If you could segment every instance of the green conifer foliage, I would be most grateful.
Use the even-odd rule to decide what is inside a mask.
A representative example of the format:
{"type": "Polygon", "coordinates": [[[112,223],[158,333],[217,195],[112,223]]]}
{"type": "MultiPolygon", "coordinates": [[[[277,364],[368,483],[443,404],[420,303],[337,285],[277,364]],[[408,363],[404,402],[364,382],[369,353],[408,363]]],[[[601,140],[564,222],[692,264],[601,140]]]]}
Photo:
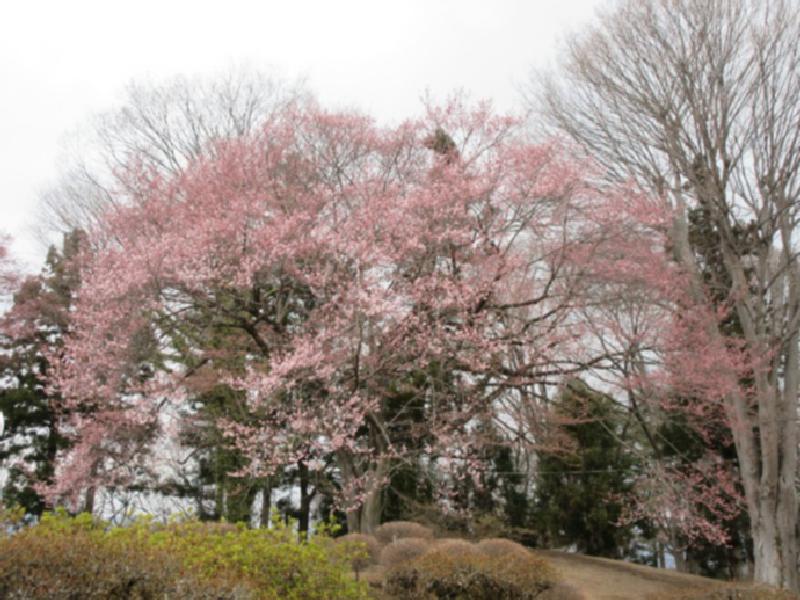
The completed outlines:
{"type": "Polygon", "coordinates": [[[618,556],[625,545],[630,531],[617,525],[622,509],[619,496],[629,490],[632,460],[621,437],[625,415],[611,397],[594,390],[580,380],[575,379],[568,382],[554,406],[564,436],[562,447],[540,453],[536,483],[536,495],[533,522],[544,542],[554,546],[576,544],[579,550],[590,554],[606,556],[618,556]]]}
{"type": "Polygon", "coordinates": [[[29,514],[41,515],[45,501],[35,488],[37,483],[46,483],[52,480],[57,452],[67,444],[65,438],[59,434],[57,399],[47,388],[46,379],[49,368],[49,355],[60,346],[69,322],[69,309],[72,293],[79,285],[76,263],[83,234],[77,231],[65,235],[61,251],[51,246],[41,275],[26,278],[14,294],[13,305],[3,318],[0,339],[0,371],[5,382],[0,389],[0,409],[5,419],[5,429],[0,440],[0,463],[9,471],[2,493],[4,503],[21,505],[29,514]]]}

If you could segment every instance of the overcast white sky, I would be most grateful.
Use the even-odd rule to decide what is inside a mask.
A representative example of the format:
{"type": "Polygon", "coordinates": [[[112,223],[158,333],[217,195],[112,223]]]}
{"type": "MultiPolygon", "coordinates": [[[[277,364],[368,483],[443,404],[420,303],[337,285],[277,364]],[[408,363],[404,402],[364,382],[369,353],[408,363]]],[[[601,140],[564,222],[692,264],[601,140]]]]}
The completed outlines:
{"type": "Polygon", "coordinates": [[[420,111],[420,98],[428,89],[436,98],[461,88],[475,97],[492,99],[499,109],[512,110],[519,105],[518,85],[525,81],[531,68],[549,63],[562,36],[590,20],[601,0],[282,0],[232,0],[212,2],[173,0],[50,0],[20,0],[0,3],[0,229],[16,238],[13,251],[28,270],[38,270],[45,251],[32,235],[40,191],[54,178],[64,136],[95,112],[111,109],[120,97],[121,88],[132,80],[163,78],[178,74],[210,74],[239,63],[274,71],[289,79],[304,76],[323,103],[359,107],[382,119],[395,120],[420,111]]]}

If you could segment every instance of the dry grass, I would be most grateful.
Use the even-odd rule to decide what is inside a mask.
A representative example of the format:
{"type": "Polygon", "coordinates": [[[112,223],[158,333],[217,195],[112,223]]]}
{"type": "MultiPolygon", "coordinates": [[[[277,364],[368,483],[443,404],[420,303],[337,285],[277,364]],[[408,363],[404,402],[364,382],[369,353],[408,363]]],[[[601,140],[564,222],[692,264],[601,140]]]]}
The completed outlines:
{"type": "MultiPolygon", "coordinates": [[[[675,600],[683,598],[687,594],[694,600],[702,600],[704,595],[722,587],[719,582],[701,577],[614,560],[598,558],[553,551],[537,551],[536,554],[542,556],[550,562],[560,574],[560,579],[593,600],[649,600],[654,598],[675,600]]],[[[718,600],[711,595],[708,600],[718,600]]]]}

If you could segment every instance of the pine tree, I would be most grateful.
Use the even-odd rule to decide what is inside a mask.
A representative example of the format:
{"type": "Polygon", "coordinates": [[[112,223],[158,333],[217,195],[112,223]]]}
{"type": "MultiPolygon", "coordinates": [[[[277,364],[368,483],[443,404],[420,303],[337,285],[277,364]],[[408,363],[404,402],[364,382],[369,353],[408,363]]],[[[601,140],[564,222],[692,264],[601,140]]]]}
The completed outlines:
{"type": "Polygon", "coordinates": [[[597,392],[579,379],[573,379],[566,384],[563,393],[554,403],[554,412],[561,423],[560,430],[565,437],[562,448],[540,453],[535,489],[533,523],[540,536],[551,545],[576,545],[580,551],[590,554],[606,556],[619,556],[630,534],[628,530],[617,525],[622,509],[619,497],[629,491],[632,459],[620,437],[625,415],[610,396],[597,392]]]}
{"type": "Polygon", "coordinates": [[[0,438],[0,463],[9,472],[2,493],[4,502],[23,506],[28,514],[39,515],[44,509],[44,500],[36,485],[52,482],[58,450],[66,446],[66,440],[59,432],[58,398],[46,386],[51,350],[59,347],[69,323],[69,308],[73,292],[78,286],[76,261],[83,235],[80,231],[64,235],[62,250],[50,247],[41,275],[26,278],[15,293],[12,306],[3,319],[0,360],[0,370],[6,383],[0,391],[0,409],[5,419],[5,430],[0,438]]]}

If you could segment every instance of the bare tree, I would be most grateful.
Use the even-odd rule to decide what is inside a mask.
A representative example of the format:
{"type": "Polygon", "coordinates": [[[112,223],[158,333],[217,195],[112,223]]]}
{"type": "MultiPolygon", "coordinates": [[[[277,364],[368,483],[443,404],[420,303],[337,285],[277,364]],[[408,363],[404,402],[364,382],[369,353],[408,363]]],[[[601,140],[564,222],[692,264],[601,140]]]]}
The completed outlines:
{"type": "Polygon", "coordinates": [[[181,76],[162,82],[141,83],[133,82],[126,87],[121,105],[105,113],[94,116],[85,127],[76,131],[67,140],[63,169],[57,181],[41,194],[42,213],[40,235],[46,239],[53,233],[86,227],[92,223],[119,198],[126,185],[126,174],[132,166],[154,169],[166,175],[176,175],[190,162],[205,153],[213,153],[215,141],[245,136],[286,112],[287,104],[309,102],[310,97],[302,82],[287,82],[248,68],[237,68],[214,76],[189,78],[181,76]]]}
{"type": "Polygon", "coordinates": [[[797,239],[800,175],[800,16],[796,2],[777,0],[627,0],[602,13],[597,24],[568,41],[559,73],[534,76],[530,99],[546,114],[548,122],[575,140],[605,168],[610,179],[633,179],[676,208],[671,237],[675,259],[695,274],[698,295],[704,275],[713,292],[732,305],[747,353],[766,358],[767,364],[754,372],[752,384],[729,396],[726,407],[733,434],[754,544],[756,581],[793,589],[798,589],[798,331],[800,327],[800,270],[797,239]],[[710,248],[703,252],[690,238],[690,217],[699,215],[707,222],[710,248]]]}

